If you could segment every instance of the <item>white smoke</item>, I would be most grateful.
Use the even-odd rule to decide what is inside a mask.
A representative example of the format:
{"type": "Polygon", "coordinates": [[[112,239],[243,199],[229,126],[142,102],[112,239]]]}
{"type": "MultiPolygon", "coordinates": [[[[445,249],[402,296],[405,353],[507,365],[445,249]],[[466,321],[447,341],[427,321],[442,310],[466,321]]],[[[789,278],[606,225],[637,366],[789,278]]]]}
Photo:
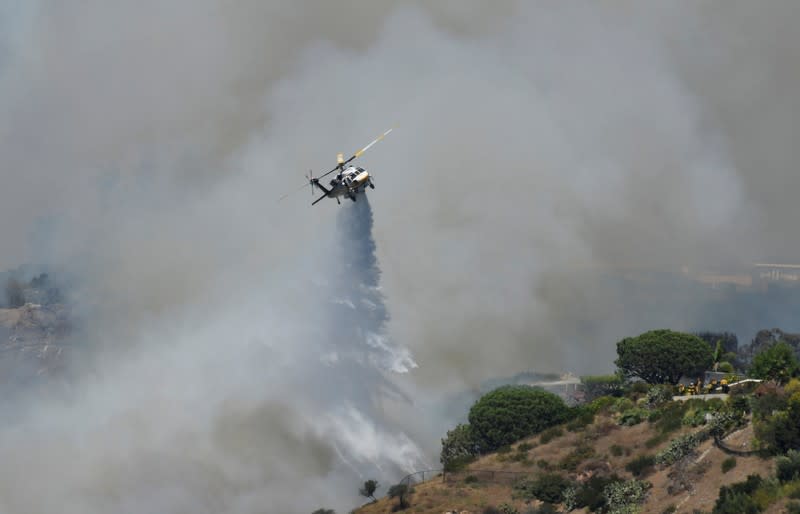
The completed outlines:
{"type": "Polygon", "coordinates": [[[30,401],[27,414],[0,436],[0,497],[7,512],[305,512],[326,504],[345,510],[357,499],[352,469],[392,473],[419,459],[411,439],[431,458],[447,421],[404,405],[404,391],[414,391],[417,406],[433,405],[434,392],[529,368],[599,371],[611,366],[615,340],[655,326],[711,328],[705,301],[677,286],[638,296],[628,282],[609,279],[610,269],[630,268],[666,271],[745,263],[758,256],[795,256],[795,144],[791,121],[797,119],[797,2],[754,3],[506,2],[323,1],[222,3],[214,0],[120,3],[89,1],[78,6],[45,1],[0,3],[0,269],[33,260],[78,277],[77,301],[87,322],[84,347],[78,348],[83,378],[70,389],[30,401]],[[328,170],[336,153],[354,151],[393,124],[398,129],[358,161],[375,175],[374,236],[382,287],[368,286],[361,306],[349,292],[325,285],[339,269],[335,201],[309,208],[310,196],[276,203],[277,196],[302,184],[302,172],[328,170]],[[385,330],[367,330],[354,347],[330,336],[334,298],[366,310],[378,291],[386,298],[385,330]],[[387,369],[404,370],[402,390],[386,381],[387,369]]]}

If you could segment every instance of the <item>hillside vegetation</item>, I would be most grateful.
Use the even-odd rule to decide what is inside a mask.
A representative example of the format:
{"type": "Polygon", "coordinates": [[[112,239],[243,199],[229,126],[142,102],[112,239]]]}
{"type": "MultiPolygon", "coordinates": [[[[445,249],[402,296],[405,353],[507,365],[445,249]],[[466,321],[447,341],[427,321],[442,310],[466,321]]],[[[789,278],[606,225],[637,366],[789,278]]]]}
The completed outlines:
{"type": "Polygon", "coordinates": [[[389,495],[353,511],[359,514],[402,512],[422,513],[525,514],[561,512],[646,513],[686,512],[718,514],[800,512],[800,384],[795,347],[779,340],[759,348],[753,355],[733,351],[718,339],[666,331],[653,331],[618,343],[617,375],[582,378],[585,401],[569,408],[559,396],[529,386],[501,387],[481,397],[469,411],[469,423],[454,427],[442,441],[442,473],[419,484],[412,478],[388,488],[389,495]],[[676,385],[680,376],[697,376],[699,362],[705,367],[735,371],[722,380],[707,384],[676,385]],[[730,387],[746,371],[761,380],[730,387]],[[711,394],[673,397],[680,391],[711,394]],[[685,351],[692,359],[680,358],[679,353],[685,351]]]}

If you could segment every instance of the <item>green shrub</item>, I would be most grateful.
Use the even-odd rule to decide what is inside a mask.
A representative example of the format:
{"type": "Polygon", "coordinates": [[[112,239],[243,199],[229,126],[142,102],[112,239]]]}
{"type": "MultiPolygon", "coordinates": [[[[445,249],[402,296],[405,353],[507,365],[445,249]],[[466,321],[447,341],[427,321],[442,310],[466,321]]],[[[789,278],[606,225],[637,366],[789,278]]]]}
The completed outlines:
{"type": "Polygon", "coordinates": [[[528,462],[528,457],[527,453],[524,453],[518,452],[511,455],[510,460],[513,462],[528,462]]]}
{"type": "Polygon", "coordinates": [[[719,362],[718,369],[716,369],[720,372],[727,373],[733,373],[735,370],[734,366],[729,362],[725,361],[719,362]]]}
{"type": "Polygon", "coordinates": [[[784,387],[784,391],[789,397],[796,393],[800,391],[800,379],[796,378],[792,378],[784,387]]]}
{"type": "Polygon", "coordinates": [[[408,498],[413,492],[413,488],[409,485],[400,483],[395,485],[391,486],[388,491],[388,497],[393,499],[394,498],[398,498],[398,503],[395,507],[396,509],[401,510],[409,507],[408,498]]]}
{"type": "Polygon", "coordinates": [[[707,431],[700,431],[680,436],[672,440],[667,448],[663,450],[656,455],[656,463],[660,465],[670,465],[691,454],[698,445],[708,437],[707,431]]]}
{"type": "Polygon", "coordinates": [[[788,343],[782,342],[778,342],[755,355],[749,374],[753,377],[768,380],[772,380],[784,384],[788,382],[790,378],[797,375],[800,369],[794,350],[788,343]]]}
{"type": "Polygon", "coordinates": [[[517,451],[520,452],[527,452],[534,448],[534,445],[531,444],[526,442],[521,444],[517,447],[517,451]]]}
{"type": "Polygon", "coordinates": [[[632,507],[642,503],[644,501],[651,486],[650,483],[634,479],[622,482],[613,482],[609,484],[604,488],[603,493],[606,499],[607,507],[610,513],[619,512],[630,512],[632,507]]]}
{"type": "Polygon", "coordinates": [[[800,514],[800,502],[791,502],[787,503],[785,508],[786,508],[785,512],[788,514],[800,514]]]}
{"type": "Polygon", "coordinates": [[[673,514],[677,512],[677,506],[673,504],[665,508],[662,512],[662,514],[673,514]]]}
{"type": "Polygon", "coordinates": [[[505,454],[509,453],[513,450],[512,449],[510,445],[505,445],[496,449],[497,454],[505,454]]]}
{"type": "Polygon", "coordinates": [[[540,444],[546,444],[557,437],[561,437],[564,433],[563,429],[557,426],[556,427],[552,427],[545,430],[540,434],[540,444]]]}
{"type": "Polygon", "coordinates": [[[528,502],[535,498],[548,503],[561,503],[563,499],[563,493],[571,484],[569,480],[556,473],[544,473],[533,479],[524,479],[516,482],[513,486],[512,493],[514,498],[518,498],[528,502]]]}
{"type": "Polygon", "coordinates": [[[625,465],[625,469],[633,474],[637,478],[645,476],[651,472],[655,464],[655,457],[651,455],[640,455],[629,462],[625,465]]]}
{"type": "Polygon", "coordinates": [[[585,460],[594,456],[596,451],[590,446],[579,446],[559,461],[559,467],[564,470],[569,471],[575,471],[578,465],[585,460]]]}
{"type": "Polygon", "coordinates": [[[504,445],[513,443],[528,436],[538,433],[549,427],[560,423],[568,417],[569,409],[561,398],[554,394],[528,386],[502,386],[485,395],[472,406],[469,413],[469,423],[472,428],[472,434],[479,446],[483,449],[491,451],[504,445]]]}
{"type": "Polygon", "coordinates": [[[770,416],[755,418],[754,429],[757,440],[763,448],[772,450],[776,454],[784,453],[792,449],[800,449],[800,393],[795,393],[787,402],[786,409],[774,413],[770,416]]]}
{"type": "Polygon", "coordinates": [[[566,425],[566,429],[571,432],[574,432],[580,430],[593,423],[595,415],[593,411],[587,407],[583,406],[579,406],[572,409],[571,414],[572,418],[566,425]]]}
{"type": "Polygon", "coordinates": [[[574,502],[574,508],[587,508],[593,512],[600,512],[606,505],[606,499],[603,493],[605,489],[609,484],[623,481],[616,475],[607,476],[597,475],[593,475],[589,480],[577,487],[574,502]]]}
{"type": "Polygon", "coordinates": [[[650,438],[645,441],[645,447],[649,449],[654,448],[664,442],[668,439],[668,434],[662,434],[657,435],[650,438]]]}
{"type": "Polygon", "coordinates": [[[596,414],[607,411],[615,404],[616,398],[609,396],[602,396],[595,399],[588,403],[587,405],[590,410],[596,414]]]}
{"type": "Polygon", "coordinates": [[[731,409],[736,412],[746,413],[750,413],[750,398],[746,395],[733,395],[733,394],[729,396],[728,402],[731,409]]]}
{"type": "Polygon", "coordinates": [[[754,494],[762,484],[763,480],[759,475],[749,475],[745,481],[732,484],[729,486],[721,486],[718,498],[715,504],[712,514],[758,514],[761,509],[754,498],[754,494]]]}
{"type": "Polygon", "coordinates": [[[794,450],[790,450],[784,455],[776,458],[775,462],[776,468],[776,477],[782,482],[788,482],[796,479],[800,479],[800,451],[794,450]]]}
{"type": "Polygon", "coordinates": [[[610,451],[611,455],[617,457],[622,456],[624,452],[624,448],[619,445],[615,444],[610,447],[610,451]]]}
{"type": "Polygon", "coordinates": [[[506,503],[504,503],[499,506],[499,512],[502,514],[519,514],[519,512],[513,505],[506,503]]]}
{"type": "Polygon", "coordinates": [[[755,418],[767,418],[771,416],[773,412],[786,409],[788,402],[787,396],[783,390],[771,384],[760,384],[756,392],[751,398],[751,409],[755,418]]]}
{"type": "Polygon", "coordinates": [[[705,424],[705,415],[707,411],[700,409],[691,409],[685,413],[682,419],[682,424],[687,426],[696,427],[705,424]]]}
{"type": "Polygon", "coordinates": [[[480,449],[473,435],[471,427],[467,424],[459,424],[452,430],[448,431],[446,437],[441,440],[442,446],[440,457],[440,461],[443,465],[445,471],[454,471],[461,469],[474,459],[479,453],[480,449]]]}
{"type": "Polygon", "coordinates": [[[562,492],[562,501],[563,505],[567,512],[569,512],[577,508],[577,499],[578,487],[574,484],[565,488],[562,492]]]}
{"type": "Polygon", "coordinates": [[[620,416],[618,422],[620,425],[627,426],[633,426],[638,424],[642,422],[648,418],[649,412],[645,409],[637,407],[634,407],[623,412],[620,416]]]}
{"type": "Polygon", "coordinates": [[[650,388],[647,393],[646,400],[647,405],[652,408],[656,407],[672,400],[674,393],[672,386],[658,384],[660,385],[655,385],[650,388]]]}
{"type": "Polygon", "coordinates": [[[718,412],[726,408],[726,402],[719,398],[711,398],[704,401],[708,411],[713,412],[718,412]]]}
{"type": "Polygon", "coordinates": [[[708,424],[708,430],[712,436],[721,437],[729,431],[742,425],[744,421],[743,413],[730,410],[724,410],[715,413],[713,417],[708,424]]]}
{"type": "Polygon", "coordinates": [[[636,381],[630,383],[627,390],[627,394],[634,396],[639,396],[647,393],[649,389],[650,385],[645,381],[636,381]]]}
{"type": "Polygon", "coordinates": [[[545,471],[551,470],[552,469],[552,465],[547,461],[543,459],[539,459],[536,463],[537,466],[541,469],[545,471]]]}
{"type": "Polygon", "coordinates": [[[634,408],[634,402],[629,398],[617,398],[612,405],[611,411],[615,413],[620,413],[629,409],[634,408]]]}
{"type": "Polygon", "coordinates": [[[468,475],[464,480],[465,483],[469,484],[473,484],[478,482],[479,480],[477,476],[473,475],[468,475]]]}
{"type": "Polygon", "coordinates": [[[731,470],[736,466],[737,462],[736,458],[731,456],[723,460],[721,464],[721,469],[722,473],[726,473],[731,470]]]}
{"type": "Polygon", "coordinates": [[[655,428],[662,434],[668,434],[681,428],[683,417],[688,408],[689,401],[685,402],[671,402],[664,405],[657,411],[661,414],[655,424],[655,428]]]}

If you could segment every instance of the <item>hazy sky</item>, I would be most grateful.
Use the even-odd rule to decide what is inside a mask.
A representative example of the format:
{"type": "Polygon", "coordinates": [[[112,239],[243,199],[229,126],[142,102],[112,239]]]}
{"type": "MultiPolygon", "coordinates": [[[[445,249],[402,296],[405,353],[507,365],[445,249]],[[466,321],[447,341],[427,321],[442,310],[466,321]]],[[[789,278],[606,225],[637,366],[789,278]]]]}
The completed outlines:
{"type": "MultiPolygon", "coordinates": [[[[196,424],[213,424],[232,408],[246,419],[291,420],[263,432],[300,434],[300,447],[313,447],[319,439],[297,378],[314,369],[308,303],[314,301],[313,279],[331,270],[336,203],[328,200],[312,208],[305,192],[278,203],[278,196],[302,184],[303,172],[329,170],[337,152],[351,153],[391,126],[397,130],[359,160],[374,174],[374,231],[392,340],[420,365],[402,380],[415,392],[472,386],[482,379],[526,369],[592,371],[610,370],[615,340],[655,325],[688,328],[698,324],[691,300],[675,292],[644,318],[617,285],[604,285],[597,273],[622,268],[673,271],[745,265],[755,259],[798,260],[799,175],[794,168],[800,110],[799,3],[790,1],[578,2],[381,1],[220,2],[211,0],[113,3],[89,0],[76,4],[51,1],[0,2],[0,270],[34,261],[79,278],[78,301],[87,320],[93,375],[80,385],[66,412],[43,403],[32,424],[61,442],[31,461],[26,478],[78,456],[105,424],[76,422],[115,409],[137,423],[87,453],[103,460],[114,445],[137,460],[127,479],[144,493],[150,492],[148,451],[184,467],[186,454],[199,453],[201,462],[217,462],[212,428],[165,455],[165,441],[196,424]],[[248,366],[249,351],[233,352],[209,375],[220,345],[254,342],[278,348],[280,372],[248,366]],[[206,411],[159,420],[153,406],[173,412],[202,405],[210,397],[206,411]]],[[[260,512],[238,492],[258,474],[228,469],[221,472],[233,491],[213,512],[260,512]]],[[[325,478],[325,443],[308,464],[294,466],[289,476],[320,473],[318,499],[343,499],[325,478]]],[[[79,481],[55,486],[38,498],[60,505],[104,466],[88,467],[79,481]]],[[[44,507],[18,497],[10,512],[38,512],[44,507]]],[[[153,505],[189,510],[165,491],[153,505]]],[[[185,490],[205,490],[215,480],[211,471],[185,490]]],[[[289,451],[278,436],[263,443],[273,452],[289,451]]],[[[2,448],[29,448],[8,435],[2,448]]],[[[74,503],[77,512],[108,503],[74,503]]],[[[403,447],[401,435],[389,432],[393,448],[403,447]]],[[[118,505],[118,511],[141,512],[141,505],[118,505]]]]}

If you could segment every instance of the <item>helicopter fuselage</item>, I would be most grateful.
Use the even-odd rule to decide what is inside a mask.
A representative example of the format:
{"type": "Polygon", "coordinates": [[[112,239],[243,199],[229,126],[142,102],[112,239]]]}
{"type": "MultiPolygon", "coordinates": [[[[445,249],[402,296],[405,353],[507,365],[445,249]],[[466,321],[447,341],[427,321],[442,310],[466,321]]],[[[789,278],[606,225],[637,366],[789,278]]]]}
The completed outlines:
{"type": "Polygon", "coordinates": [[[316,186],[325,192],[325,197],[336,198],[343,196],[356,202],[356,196],[368,187],[374,188],[371,177],[368,171],[363,168],[354,166],[348,166],[329,181],[330,187],[329,189],[316,182],[316,186]]]}

